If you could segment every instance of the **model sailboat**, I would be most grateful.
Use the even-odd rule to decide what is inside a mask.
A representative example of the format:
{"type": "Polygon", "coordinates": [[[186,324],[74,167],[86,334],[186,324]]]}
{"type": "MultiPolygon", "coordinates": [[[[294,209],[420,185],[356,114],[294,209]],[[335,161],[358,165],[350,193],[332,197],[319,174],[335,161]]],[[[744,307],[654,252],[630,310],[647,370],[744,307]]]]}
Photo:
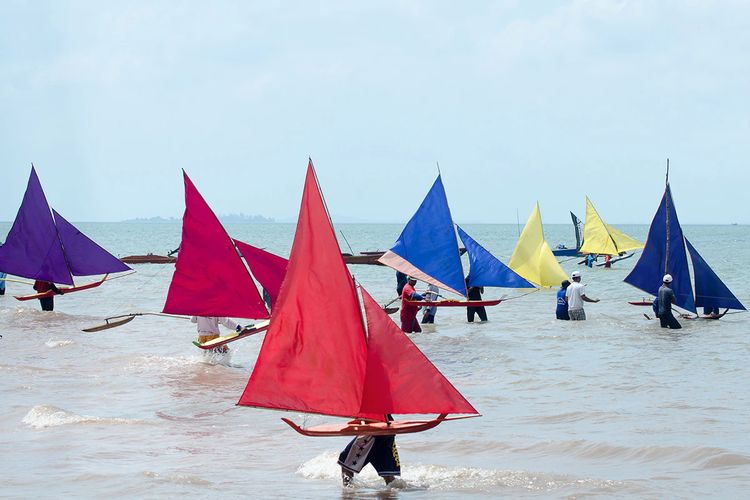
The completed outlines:
{"type": "Polygon", "coordinates": [[[625,256],[625,252],[643,248],[644,244],[613,227],[605,223],[599,215],[588,197],[586,197],[586,221],[584,227],[584,242],[579,251],[581,254],[591,254],[617,256],[623,256],[617,259],[613,259],[611,262],[624,259],[633,255],[632,253],[625,256]]]}
{"type": "MultiPolygon", "coordinates": [[[[746,310],[744,306],[721,280],[683,234],[672,197],[668,181],[660,204],[650,226],[646,243],[640,258],[631,272],[623,281],[656,297],[664,274],[671,274],[673,278],[672,286],[675,296],[675,305],[693,313],[700,307],[746,310]],[[688,260],[689,253],[695,281],[695,289],[693,289],[688,260]]],[[[651,301],[644,304],[651,305],[651,301]]]]}
{"type": "MultiPolygon", "coordinates": [[[[416,212],[406,225],[394,246],[379,258],[379,262],[396,270],[466,298],[467,291],[457,238],[441,177],[439,174],[436,180],[416,212]]],[[[462,306],[481,305],[488,306],[500,304],[501,300],[470,301],[464,300],[439,300],[430,302],[415,301],[414,303],[435,306],[462,306]]]]}
{"type": "MultiPolygon", "coordinates": [[[[66,294],[100,286],[107,278],[108,274],[127,271],[131,269],[89,238],[49,206],[36,172],[33,165],[23,200],[4,245],[0,246],[0,271],[31,279],[69,285],[72,287],[62,289],[66,294]],[[76,286],[73,277],[105,275],[100,281],[76,286]]],[[[52,296],[53,291],[16,297],[20,301],[52,296]]]]}
{"type": "MultiPolygon", "coordinates": [[[[170,314],[198,316],[231,317],[255,319],[268,319],[269,314],[252,278],[244,264],[233,241],[187,175],[183,170],[186,208],[184,212],[181,245],[163,312],[170,314]]],[[[248,334],[257,333],[265,329],[255,325],[248,334]]],[[[218,347],[216,342],[207,347],[218,347]]]]}
{"type": "Polygon", "coordinates": [[[424,431],[448,419],[447,414],[467,414],[475,417],[479,414],[390,319],[362,287],[365,321],[354,281],[343,260],[312,166],[309,162],[298,223],[286,275],[271,323],[249,381],[239,401],[238,405],[353,418],[352,422],[303,429],[287,419],[282,419],[302,434],[320,436],[333,435],[394,434],[424,431]],[[433,414],[438,414],[438,418],[388,422],[387,414],[433,414]]]}
{"type": "Polygon", "coordinates": [[[528,281],[541,287],[550,287],[559,286],[561,282],[568,278],[556,259],[544,237],[542,221],[539,206],[537,202],[520,236],[509,263],[509,267],[518,274],[528,281]]]}

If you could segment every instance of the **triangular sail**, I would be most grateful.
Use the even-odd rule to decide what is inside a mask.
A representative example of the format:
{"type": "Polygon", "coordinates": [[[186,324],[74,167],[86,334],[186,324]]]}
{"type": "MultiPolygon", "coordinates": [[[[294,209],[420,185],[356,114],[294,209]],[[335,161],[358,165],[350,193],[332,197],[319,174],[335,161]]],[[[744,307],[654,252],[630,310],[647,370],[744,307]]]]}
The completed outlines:
{"type": "Polygon", "coordinates": [[[276,303],[286,271],[288,260],[281,257],[243,242],[238,240],[234,239],[235,244],[244,258],[253,275],[261,285],[269,294],[271,298],[271,304],[272,310],[276,303]]]}
{"type": "Polygon", "coordinates": [[[695,307],[725,308],[740,310],[747,310],[744,306],[714,272],[689,241],[685,239],[690,256],[692,260],[695,284],[695,307]]]}
{"type": "Polygon", "coordinates": [[[586,196],[586,221],[584,227],[584,241],[579,251],[582,253],[588,253],[604,255],[617,255],[623,252],[636,249],[643,248],[643,244],[611,226],[605,224],[591,202],[586,196]]]}
{"type": "Polygon", "coordinates": [[[65,257],[71,272],[74,276],[87,276],[122,272],[132,269],[89,238],[53,209],[54,218],[57,226],[60,240],[63,244],[65,257]]]}
{"type": "Polygon", "coordinates": [[[13,224],[4,244],[0,248],[0,271],[13,275],[63,284],[74,285],[73,280],[65,258],[50,209],[33,165],[30,175],[24,197],[13,224]]]}
{"type": "Polygon", "coordinates": [[[242,318],[263,319],[269,316],[264,304],[252,279],[229,236],[217,218],[183,170],[186,206],[183,218],[182,237],[179,253],[163,312],[173,314],[183,314],[201,316],[226,316],[242,318]]]}
{"type": "Polygon", "coordinates": [[[466,290],[458,245],[444,188],[439,174],[436,180],[415,214],[406,225],[394,246],[379,258],[380,262],[396,270],[460,295],[466,296],[466,290]]]}
{"type": "Polygon", "coordinates": [[[695,313],[695,306],[683,234],[673,202],[669,185],[667,185],[663,197],[651,224],[645,246],[639,260],[624,281],[652,295],[657,295],[662,282],[663,275],[669,273],[673,276],[672,289],[675,294],[675,305],[695,313]]]}
{"type": "Polygon", "coordinates": [[[558,286],[567,276],[555,258],[548,244],[544,238],[542,221],[538,202],[528,220],[520,236],[509,263],[510,268],[528,281],[543,287],[551,287],[558,286]]]}
{"type": "Polygon", "coordinates": [[[367,356],[366,338],[354,282],[346,267],[310,161],[308,168],[297,227],[283,286],[254,369],[238,404],[243,405],[352,417],[359,415],[367,356]]]}
{"type": "Polygon", "coordinates": [[[472,238],[459,226],[456,226],[459,235],[466,249],[469,258],[470,266],[468,287],[485,287],[526,288],[534,288],[534,285],[519,275],[495,257],[472,238]]]}
{"type": "Polygon", "coordinates": [[[363,299],[368,328],[368,348],[367,367],[360,416],[365,417],[387,414],[445,414],[449,413],[478,414],[476,410],[398,327],[363,287],[360,287],[363,299]]]}
{"type": "Polygon", "coordinates": [[[576,240],[576,249],[580,249],[582,242],[582,229],[583,225],[579,218],[572,212],[570,212],[571,217],[574,227],[575,234],[576,240]]]}

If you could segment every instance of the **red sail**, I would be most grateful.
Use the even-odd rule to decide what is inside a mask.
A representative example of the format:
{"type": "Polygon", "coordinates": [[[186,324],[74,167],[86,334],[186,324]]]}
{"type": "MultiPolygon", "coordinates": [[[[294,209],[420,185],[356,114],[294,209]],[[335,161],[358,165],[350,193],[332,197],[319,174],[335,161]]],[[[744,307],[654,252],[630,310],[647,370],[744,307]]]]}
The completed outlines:
{"type": "Polygon", "coordinates": [[[479,414],[473,407],[399,328],[367,292],[361,287],[368,327],[368,354],[366,374],[360,416],[371,418],[373,414],[401,414],[450,413],[479,414]]]}
{"type": "Polygon", "coordinates": [[[310,161],[308,169],[297,227],[283,286],[254,369],[238,404],[242,405],[352,417],[359,414],[367,353],[365,333],[355,286],[344,262],[310,161]]]}
{"type": "Polygon", "coordinates": [[[182,239],[179,253],[163,313],[203,316],[222,316],[257,319],[268,318],[268,312],[248,271],[226,231],[184,171],[186,207],[183,218],[182,239]]]}
{"type": "Polygon", "coordinates": [[[273,308],[276,303],[285,274],[288,262],[286,259],[235,239],[234,242],[250,268],[253,275],[261,285],[269,294],[271,298],[271,307],[273,308]]]}

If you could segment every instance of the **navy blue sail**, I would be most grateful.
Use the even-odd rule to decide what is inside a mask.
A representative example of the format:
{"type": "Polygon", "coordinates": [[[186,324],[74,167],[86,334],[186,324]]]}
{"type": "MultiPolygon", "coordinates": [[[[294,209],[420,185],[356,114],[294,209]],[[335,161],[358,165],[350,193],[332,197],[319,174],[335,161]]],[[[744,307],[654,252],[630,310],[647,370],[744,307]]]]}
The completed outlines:
{"type": "Polygon", "coordinates": [[[469,258],[470,266],[468,287],[484,287],[525,288],[535,288],[534,285],[519,275],[495,257],[466,233],[460,226],[456,225],[459,236],[465,247],[469,258]]]}
{"type": "Polygon", "coordinates": [[[394,246],[379,258],[379,262],[396,270],[460,295],[467,296],[457,239],[440,174],[436,180],[416,212],[406,225],[394,246]]]}
{"type": "Polygon", "coordinates": [[[651,224],[645,246],[639,259],[634,268],[624,281],[652,295],[657,295],[664,274],[671,274],[673,278],[672,287],[675,294],[675,305],[692,312],[696,311],[683,234],[672,198],[669,184],[667,184],[663,197],[651,224]]]}
{"type": "Polygon", "coordinates": [[[720,308],[742,310],[747,310],[742,304],[714,272],[689,241],[685,239],[692,262],[695,282],[695,306],[699,307],[720,308]]]}

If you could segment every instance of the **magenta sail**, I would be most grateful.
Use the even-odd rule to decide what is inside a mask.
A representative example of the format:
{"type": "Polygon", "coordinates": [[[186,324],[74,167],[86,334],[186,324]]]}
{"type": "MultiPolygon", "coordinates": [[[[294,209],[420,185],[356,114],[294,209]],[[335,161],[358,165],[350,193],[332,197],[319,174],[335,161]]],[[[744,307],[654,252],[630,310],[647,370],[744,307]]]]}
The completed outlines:
{"type": "Polygon", "coordinates": [[[0,271],[27,278],[69,285],[74,285],[73,276],[88,276],[126,271],[131,269],[90,239],[56,212],[50,209],[33,165],[24,197],[15,220],[4,245],[0,246],[0,271]]]}

